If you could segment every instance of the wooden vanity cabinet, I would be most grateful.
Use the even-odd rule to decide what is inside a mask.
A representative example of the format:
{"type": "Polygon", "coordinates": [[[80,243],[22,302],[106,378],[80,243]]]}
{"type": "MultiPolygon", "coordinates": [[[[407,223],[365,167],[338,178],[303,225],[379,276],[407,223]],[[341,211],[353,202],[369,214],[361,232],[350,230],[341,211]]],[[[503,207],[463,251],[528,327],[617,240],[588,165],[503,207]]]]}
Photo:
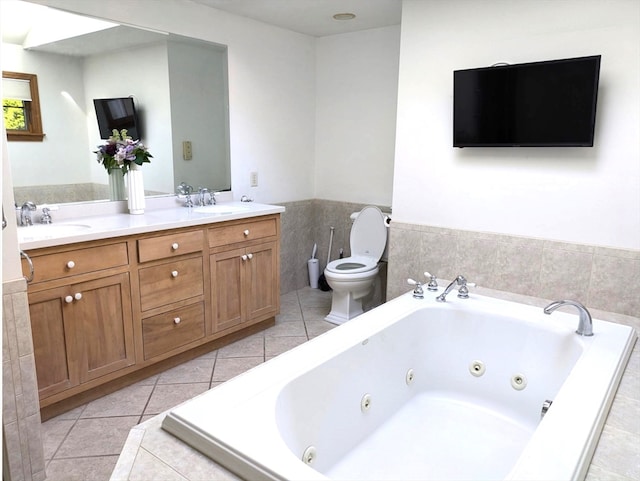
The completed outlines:
{"type": "MultiPolygon", "coordinates": [[[[220,346],[272,324],[279,310],[279,259],[280,215],[274,214],[244,219],[80,243],[27,251],[34,265],[34,277],[27,287],[41,409],[47,408],[47,416],[56,414],[110,391],[110,387],[126,385],[128,379],[138,380],[143,374],[188,358],[191,352],[205,352],[208,345],[220,346]]],[[[23,273],[29,273],[29,266],[23,260],[23,273]]]]}
{"type": "Polygon", "coordinates": [[[92,380],[135,364],[131,294],[126,243],[117,243],[109,245],[51,253],[46,250],[31,254],[35,274],[33,283],[29,285],[29,303],[39,395],[43,399],[92,380]]]}
{"type": "Polygon", "coordinates": [[[139,308],[142,320],[143,360],[147,360],[176,351],[205,337],[205,285],[209,285],[205,275],[205,261],[203,254],[205,246],[204,233],[202,229],[187,231],[179,231],[137,240],[139,265],[138,273],[139,285],[139,308]]]}
{"type": "Polygon", "coordinates": [[[216,333],[243,323],[255,322],[275,316],[279,311],[279,216],[273,216],[265,219],[250,221],[241,221],[208,229],[208,235],[210,250],[211,288],[213,319],[213,328],[216,333]]]}

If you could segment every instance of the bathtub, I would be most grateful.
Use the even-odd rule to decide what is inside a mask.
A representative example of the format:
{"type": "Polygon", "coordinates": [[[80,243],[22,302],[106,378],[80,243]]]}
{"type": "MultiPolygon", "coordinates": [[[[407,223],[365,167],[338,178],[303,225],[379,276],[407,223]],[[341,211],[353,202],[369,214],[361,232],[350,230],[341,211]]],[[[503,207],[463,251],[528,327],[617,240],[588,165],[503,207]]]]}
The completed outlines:
{"type": "Polygon", "coordinates": [[[469,299],[459,299],[452,293],[446,303],[436,303],[432,292],[419,301],[409,293],[366,313],[173,409],[163,420],[163,428],[243,478],[253,480],[461,480],[583,480],[623,371],[637,337],[633,328],[594,319],[593,337],[577,336],[578,313],[557,312],[548,317],[540,308],[472,294],[469,299]]]}

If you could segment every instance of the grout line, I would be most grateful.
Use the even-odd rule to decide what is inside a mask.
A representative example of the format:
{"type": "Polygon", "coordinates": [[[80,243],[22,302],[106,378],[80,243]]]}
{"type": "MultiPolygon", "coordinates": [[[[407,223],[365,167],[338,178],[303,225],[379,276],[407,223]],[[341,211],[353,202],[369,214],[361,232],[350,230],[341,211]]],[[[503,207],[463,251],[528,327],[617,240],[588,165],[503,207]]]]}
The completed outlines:
{"type": "Polygon", "coordinates": [[[209,380],[209,389],[213,388],[212,387],[213,380],[215,368],[217,363],[219,352],[218,348],[215,352],[215,355],[213,364],[209,380]]]}
{"type": "Polygon", "coordinates": [[[147,408],[154,393],[157,385],[160,378],[160,374],[158,374],[153,385],[150,393],[139,417],[138,420],[137,424],[139,424],[142,422],[142,418],[146,415],[145,413],[147,408]]]}

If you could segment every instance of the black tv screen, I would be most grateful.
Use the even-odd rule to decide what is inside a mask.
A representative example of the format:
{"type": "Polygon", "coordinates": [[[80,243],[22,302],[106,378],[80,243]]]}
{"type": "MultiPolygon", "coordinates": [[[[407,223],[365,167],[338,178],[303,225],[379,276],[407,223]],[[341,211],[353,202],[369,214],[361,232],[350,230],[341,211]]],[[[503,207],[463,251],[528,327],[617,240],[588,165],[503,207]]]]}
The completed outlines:
{"type": "Polygon", "coordinates": [[[534,147],[540,146],[593,147],[600,64],[601,56],[594,56],[454,71],[453,147],[500,147],[511,146],[534,147]]]}
{"type": "Polygon", "coordinates": [[[101,139],[108,139],[112,134],[113,129],[120,131],[126,128],[130,137],[135,140],[140,139],[137,116],[134,102],[132,97],[124,98],[94,99],[94,105],[96,112],[101,139]]]}

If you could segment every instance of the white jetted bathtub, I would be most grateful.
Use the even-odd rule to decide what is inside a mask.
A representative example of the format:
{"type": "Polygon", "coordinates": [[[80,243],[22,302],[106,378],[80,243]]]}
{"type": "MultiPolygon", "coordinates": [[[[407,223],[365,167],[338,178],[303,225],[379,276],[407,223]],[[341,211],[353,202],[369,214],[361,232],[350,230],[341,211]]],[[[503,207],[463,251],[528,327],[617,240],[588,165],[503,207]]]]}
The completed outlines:
{"type": "Polygon", "coordinates": [[[621,376],[637,336],[632,328],[594,319],[592,337],[577,336],[578,313],[557,312],[549,316],[538,308],[472,294],[466,301],[450,294],[446,303],[435,303],[435,294],[428,293],[423,300],[414,299],[409,292],[313,340],[235,378],[175,408],[164,420],[162,427],[247,480],[461,480],[572,480],[584,477],[621,376]]]}

